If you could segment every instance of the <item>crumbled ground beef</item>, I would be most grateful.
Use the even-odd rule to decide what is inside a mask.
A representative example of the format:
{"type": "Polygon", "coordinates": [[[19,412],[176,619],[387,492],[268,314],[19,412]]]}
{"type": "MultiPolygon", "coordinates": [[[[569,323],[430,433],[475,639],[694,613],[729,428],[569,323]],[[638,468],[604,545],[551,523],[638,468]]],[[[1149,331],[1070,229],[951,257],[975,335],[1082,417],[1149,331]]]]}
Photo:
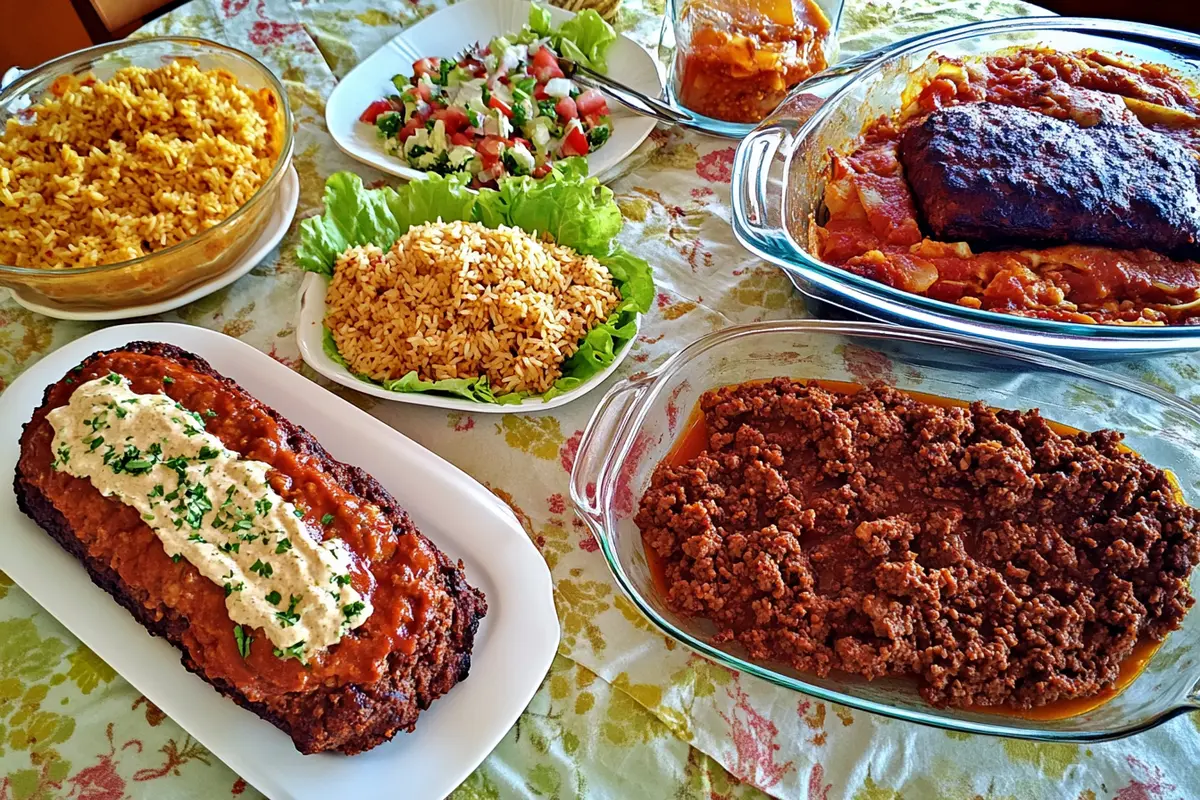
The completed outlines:
{"type": "Polygon", "coordinates": [[[779,660],[820,676],[839,669],[869,677],[915,675],[923,698],[936,706],[1005,705],[1024,708],[1098,693],[1114,684],[1121,664],[1142,637],[1160,639],[1177,626],[1193,601],[1187,579],[1200,558],[1197,511],[1180,502],[1166,474],[1121,446],[1121,435],[1110,430],[1061,436],[1036,412],[994,411],[977,402],[968,409],[921,402],[880,383],[848,395],[780,379],[709,391],[700,402],[709,434],[708,450],[679,465],[659,464],[636,518],[647,544],[662,558],[671,608],[715,621],[720,641],[737,640],[754,659],[779,660]]]}

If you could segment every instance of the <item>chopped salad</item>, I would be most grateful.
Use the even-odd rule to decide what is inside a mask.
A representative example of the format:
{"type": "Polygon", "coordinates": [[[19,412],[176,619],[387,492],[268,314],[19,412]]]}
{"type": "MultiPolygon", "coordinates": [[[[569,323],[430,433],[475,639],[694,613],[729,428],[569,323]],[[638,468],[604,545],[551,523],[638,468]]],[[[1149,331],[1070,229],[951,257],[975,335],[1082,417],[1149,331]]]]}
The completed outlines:
{"type": "Polygon", "coordinates": [[[555,30],[547,10],[534,4],[528,22],[518,33],[468,48],[456,59],[429,57],[414,62],[412,76],[396,75],[391,79],[397,93],[370,103],[359,119],[376,127],[386,152],[404,160],[411,168],[443,174],[470,173],[473,186],[492,186],[506,176],[544,177],[555,160],[585,155],[604,145],[612,132],[612,123],[606,98],[596,89],[583,90],[573,81],[566,78],[557,60],[561,56],[599,71],[605,71],[605,56],[617,33],[593,9],[584,10],[555,30]]]}

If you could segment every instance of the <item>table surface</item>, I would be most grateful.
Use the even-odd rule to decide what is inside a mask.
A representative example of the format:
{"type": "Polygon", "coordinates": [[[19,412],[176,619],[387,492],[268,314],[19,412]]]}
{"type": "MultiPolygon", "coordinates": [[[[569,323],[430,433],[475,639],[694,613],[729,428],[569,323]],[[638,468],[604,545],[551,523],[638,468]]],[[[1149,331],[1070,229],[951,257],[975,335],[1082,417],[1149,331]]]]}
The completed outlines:
{"type": "MultiPolygon", "coordinates": [[[[902,800],[906,798],[1030,798],[1157,800],[1200,796],[1200,717],[1184,717],[1138,737],[1092,746],[1046,745],[941,732],[815,701],[703,661],[655,632],[615,587],[595,542],[566,507],[567,477],[582,430],[602,390],[549,414],[492,416],[454,413],[371,399],[339,388],[328,387],[463,468],[510,504],[553,571],[562,636],[559,654],[534,700],[499,746],[453,796],[457,798],[542,797],[636,798],[773,796],[814,800],[902,800]]],[[[254,797],[258,794],[115,673],[0,574],[0,799],[254,797]]],[[[807,316],[782,273],[739,248],[729,228],[730,142],[660,129],[626,164],[624,175],[611,184],[626,220],[621,243],[654,265],[659,294],[621,374],[653,369],[686,342],[718,328],[759,319],[807,316]]],[[[297,221],[320,212],[324,178],[335,170],[354,169],[371,181],[384,177],[340,154],[323,124],[324,101],[340,76],[399,31],[439,6],[404,0],[192,0],[141,32],[187,34],[218,39],[256,54],[284,78],[298,123],[295,162],[302,185],[297,221]]],[[[249,343],[324,386],[299,358],[292,319],[302,274],[295,262],[296,224],[280,249],[234,285],[161,318],[214,328],[249,343]]],[[[1033,6],[1001,0],[848,0],[842,50],[850,54],[925,30],[971,20],[1035,13],[1033,6]]],[[[45,353],[95,328],[93,324],[55,321],[0,302],[0,388],[45,353]]],[[[1106,366],[1197,400],[1200,357],[1169,356],[1106,366]]],[[[619,27],[654,49],[663,12],[663,0],[624,0],[619,27]]],[[[868,378],[879,364],[847,364],[868,378]]]]}

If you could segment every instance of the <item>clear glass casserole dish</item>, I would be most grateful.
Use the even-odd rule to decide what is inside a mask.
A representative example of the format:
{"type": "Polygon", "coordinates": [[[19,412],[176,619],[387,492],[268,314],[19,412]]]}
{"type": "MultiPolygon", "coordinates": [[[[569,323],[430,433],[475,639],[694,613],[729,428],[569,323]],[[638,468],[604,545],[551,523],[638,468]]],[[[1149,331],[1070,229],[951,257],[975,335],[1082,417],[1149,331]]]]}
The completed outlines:
{"type": "Polygon", "coordinates": [[[193,60],[203,69],[224,69],[251,92],[265,89],[275,97],[277,158],[270,174],[245,203],[222,222],[182,242],[136,259],[102,265],[56,269],[0,265],[0,285],[8,288],[23,301],[65,312],[111,310],[151,304],[174,297],[233,268],[262,232],[270,218],[292,158],[293,146],[293,118],[284,86],[269,68],[248,54],[213,41],[187,37],[156,37],[121,41],[82,50],[46,63],[25,73],[0,92],[0,126],[40,100],[59,76],[92,74],[101,81],[125,66],[159,67],[179,57],[193,60]]]}
{"type": "Polygon", "coordinates": [[[1064,51],[1088,47],[1109,53],[1123,52],[1138,60],[1163,64],[1200,83],[1200,35],[1135,23],[1081,18],[1033,17],[962,25],[900,42],[804,83],[738,147],[732,174],[733,227],[738,240],[748,249],[783,268],[801,293],[878,320],[964,333],[1080,356],[1119,355],[1200,348],[1200,326],[1146,327],[1059,322],[979,310],[908,293],[824,263],[808,250],[810,218],[821,211],[830,150],[841,151],[875,118],[895,111],[910,75],[933,53],[949,56],[978,55],[1020,45],[1045,45],[1064,51]]]}
{"type": "Polygon", "coordinates": [[[1064,719],[1037,720],[1001,713],[933,708],[918,695],[915,682],[891,679],[871,681],[837,672],[825,678],[799,673],[783,665],[747,661],[736,644],[714,643],[712,625],[671,612],[655,586],[634,515],[656,465],[671,451],[702,394],[711,388],[781,376],[862,383],[864,370],[901,389],[1020,410],[1039,407],[1045,418],[1084,430],[1111,428],[1126,434],[1125,443],[1151,463],[1175,473],[1188,504],[1200,504],[1200,409],[1148,384],[1117,377],[1052,355],[951,334],[867,323],[789,321],[759,323],[725,329],[696,340],[647,377],[619,382],[604,397],[585,430],[571,477],[571,494],[577,513],[589,524],[622,591],[665,634],[718,663],[820,699],[896,718],[957,731],[1052,741],[1099,741],[1133,734],[1200,707],[1200,658],[1193,646],[1200,637],[1200,612],[1192,609],[1128,687],[1096,709],[1064,719]]]}

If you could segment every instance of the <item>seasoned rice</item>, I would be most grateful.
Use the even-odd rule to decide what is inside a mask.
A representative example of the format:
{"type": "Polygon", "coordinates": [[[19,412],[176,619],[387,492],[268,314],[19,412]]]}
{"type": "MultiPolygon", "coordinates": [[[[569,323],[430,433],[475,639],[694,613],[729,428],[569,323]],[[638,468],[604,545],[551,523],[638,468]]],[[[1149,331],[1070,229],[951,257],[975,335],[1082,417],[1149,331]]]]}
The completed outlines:
{"type": "Polygon", "coordinates": [[[424,381],[486,376],[495,394],[523,391],[542,394],[562,375],[562,363],[576,352],[586,333],[609,316],[621,299],[608,270],[595,258],[554,243],[548,236],[540,240],[517,228],[503,226],[493,229],[474,222],[437,222],[411,227],[386,254],[376,246],[352,247],[338,258],[328,292],[325,322],[350,370],[379,381],[398,379],[413,371],[424,381]]]}
{"type": "Polygon", "coordinates": [[[82,267],[128,260],[180,243],[218,224],[247,202],[271,172],[281,148],[280,100],[267,89],[255,91],[239,85],[235,77],[224,70],[201,70],[191,60],[179,59],[159,68],[127,67],[105,81],[66,75],[57,79],[45,97],[18,116],[9,119],[0,141],[0,264],[42,268],[82,267]]]}

